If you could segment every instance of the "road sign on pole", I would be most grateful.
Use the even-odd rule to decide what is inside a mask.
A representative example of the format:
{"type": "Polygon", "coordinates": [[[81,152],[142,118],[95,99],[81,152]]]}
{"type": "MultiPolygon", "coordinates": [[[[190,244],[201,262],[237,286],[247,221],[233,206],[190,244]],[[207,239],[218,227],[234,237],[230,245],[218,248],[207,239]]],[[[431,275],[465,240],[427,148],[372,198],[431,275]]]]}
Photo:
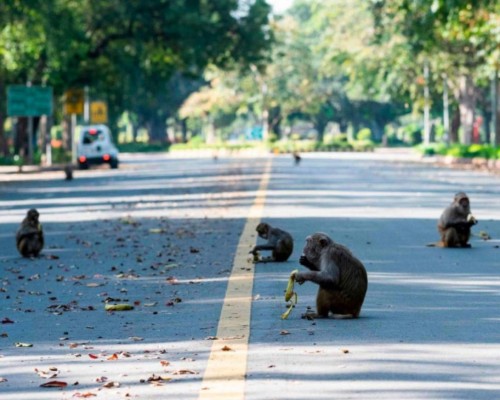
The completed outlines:
{"type": "Polygon", "coordinates": [[[64,114],[83,114],[84,110],[84,89],[70,89],[65,92],[64,99],[64,114]]]}
{"type": "Polygon", "coordinates": [[[7,88],[7,115],[10,117],[32,117],[44,115],[52,115],[53,104],[52,99],[52,87],[37,86],[9,85],[7,88]]]}
{"type": "Polygon", "coordinates": [[[90,103],[90,122],[93,124],[104,124],[108,122],[107,111],[107,106],[106,102],[102,101],[94,101],[90,103]]]}

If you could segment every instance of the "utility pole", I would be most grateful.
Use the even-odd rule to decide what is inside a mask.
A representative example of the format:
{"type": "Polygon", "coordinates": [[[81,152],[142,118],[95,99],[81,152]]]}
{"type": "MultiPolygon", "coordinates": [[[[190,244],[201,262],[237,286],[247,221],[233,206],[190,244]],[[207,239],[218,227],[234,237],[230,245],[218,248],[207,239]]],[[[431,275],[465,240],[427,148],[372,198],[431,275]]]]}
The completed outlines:
{"type": "Polygon", "coordinates": [[[429,97],[429,68],[428,63],[426,60],[424,63],[424,71],[423,69],[425,83],[424,84],[424,145],[430,145],[430,104],[429,97]]]}

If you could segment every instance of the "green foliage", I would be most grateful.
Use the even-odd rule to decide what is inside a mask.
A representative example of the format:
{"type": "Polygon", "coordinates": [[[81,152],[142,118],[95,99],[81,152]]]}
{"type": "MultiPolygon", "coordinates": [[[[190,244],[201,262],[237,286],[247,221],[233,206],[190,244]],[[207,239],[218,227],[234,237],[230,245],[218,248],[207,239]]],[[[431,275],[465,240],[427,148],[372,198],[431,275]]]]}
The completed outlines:
{"type": "Polygon", "coordinates": [[[428,146],[419,145],[416,148],[421,154],[430,156],[437,155],[449,156],[461,158],[470,158],[479,157],[489,159],[500,159],[500,147],[497,147],[489,145],[480,144],[464,145],[458,144],[447,146],[444,144],[432,144],[428,146]]]}
{"type": "Polygon", "coordinates": [[[120,152],[129,153],[137,153],[158,152],[166,152],[170,149],[168,144],[156,143],[132,142],[129,143],[119,143],[117,146],[120,152]]]}
{"type": "Polygon", "coordinates": [[[368,128],[364,128],[359,131],[356,136],[358,140],[363,141],[367,141],[371,140],[372,136],[372,133],[370,129],[368,128]]]}

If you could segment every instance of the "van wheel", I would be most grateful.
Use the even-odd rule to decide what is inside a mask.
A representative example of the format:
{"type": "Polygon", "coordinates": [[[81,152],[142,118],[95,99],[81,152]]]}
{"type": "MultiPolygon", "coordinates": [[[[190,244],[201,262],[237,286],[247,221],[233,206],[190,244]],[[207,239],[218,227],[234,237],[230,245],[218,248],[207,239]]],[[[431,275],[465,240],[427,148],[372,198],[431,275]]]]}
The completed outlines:
{"type": "Polygon", "coordinates": [[[79,165],[78,165],[80,170],[87,170],[89,167],[88,163],[79,163],[79,165]]]}

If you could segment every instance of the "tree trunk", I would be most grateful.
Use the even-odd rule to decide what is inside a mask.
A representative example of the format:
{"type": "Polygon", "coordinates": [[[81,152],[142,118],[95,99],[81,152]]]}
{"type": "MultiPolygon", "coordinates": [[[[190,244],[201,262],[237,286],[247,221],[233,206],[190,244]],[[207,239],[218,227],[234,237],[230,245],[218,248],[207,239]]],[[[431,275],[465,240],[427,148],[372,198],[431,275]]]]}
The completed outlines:
{"type": "Polygon", "coordinates": [[[166,144],[168,143],[167,137],[166,126],[166,119],[162,118],[153,118],[147,123],[148,127],[149,141],[153,143],[157,143],[166,144]]]}
{"type": "Polygon", "coordinates": [[[70,116],[66,115],[63,120],[62,123],[62,147],[67,151],[71,151],[72,148],[71,143],[71,123],[70,116]]]}
{"type": "Polygon", "coordinates": [[[474,121],[475,117],[475,105],[476,101],[475,94],[475,87],[471,75],[466,75],[461,77],[460,76],[459,87],[459,101],[460,119],[464,135],[463,136],[463,143],[467,145],[472,143],[474,121]]]}
{"type": "Polygon", "coordinates": [[[16,126],[15,145],[15,153],[23,157],[28,156],[28,119],[25,117],[18,117],[16,126]]]}
{"type": "Polygon", "coordinates": [[[5,91],[5,87],[4,83],[0,80],[0,153],[5,156],[8,155],[9,150],[7,140],[5,134],[4,126],[6,115],[4,111],[6,109],[5,105],[6,101],[5,91]]]}
{"type": "Polygon", "coordinates": [[[455,144],[459,142],[458,133],[458,132],[460,125],[460,114],[459,109],[455,110],[452,118],[450,126],[449,141],[451,144],[455,144]]]}
{"type": "Polygon", "coordinates": [[[187,118],[184,118],[180,120],[181,125],[182,143],[187,143],[187,137],[188,133],[187,124],[187,118]]]}

